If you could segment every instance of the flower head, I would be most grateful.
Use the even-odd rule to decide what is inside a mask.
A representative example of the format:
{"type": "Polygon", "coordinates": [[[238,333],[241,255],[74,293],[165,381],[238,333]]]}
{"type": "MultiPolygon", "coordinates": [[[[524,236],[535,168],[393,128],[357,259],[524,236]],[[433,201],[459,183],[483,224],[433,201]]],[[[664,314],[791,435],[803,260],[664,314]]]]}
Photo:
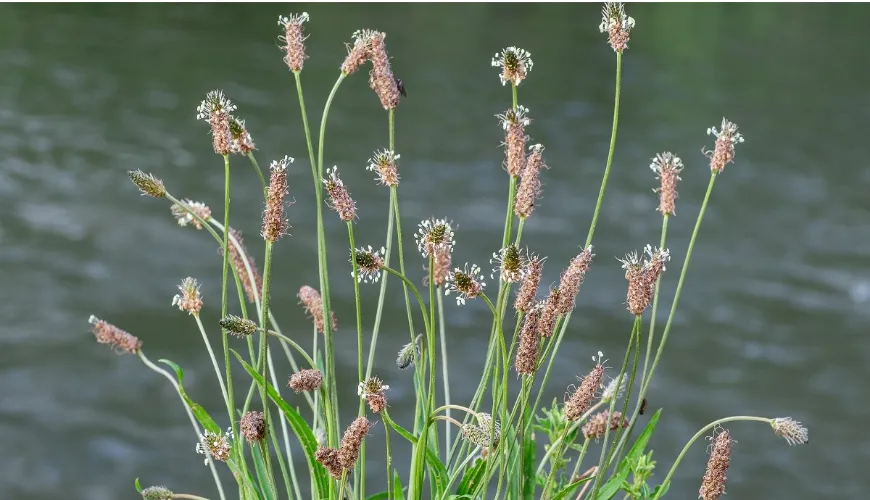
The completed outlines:
{"type": "Polygon", "coordinates": [[[142,194],[157,198],[162,198],[166,196],[166,190],[161,180],[152,174],[144,172],[140,170],[133,170],[128,171],[128,175],[133,183],[138,187],[142,194]]]}
{"type": "Polygon", "coordinates": [[[400,91],[398,85],[398,81],[392,71],[390,62],[385,43],[386,34],[381,32],[376,32],[371,36],[369,50],[372,63],[372,68],[369,75],[369,84],[378,97],[384,110],[388,110],[396,108],[400,100],[400,91]]]}
{"type": "Polygon", "coordinates": [[[423,257],[434,257],[437,251],[445,251],[452,252],[455,243],[454,234],[451,223],[444,219],[440,219],[430,218],[419,223],[417,232],[415,238],[419,250],[423,257]]]}
{"type": "Polygon", "coordinates": [[[730,463],[731,448],[733,440],[731,440],[729,431],[725,429],[719,428],[718,432],[711,438],[707,438],[713,441],[711,452],[699,492],[699,498],[706,500],[717,500],[725,493],[726,473],[730,463]]]}
{"type": "MultiPolygon", "coordinates": [[[[361,282],[374,283],[378,281],[383,271],[385,250],[383,247],[378,250],[374,250],[369,246],[355,249],[355,256],[352,256],[356,263],[357,267],[358,281],[361,282]]],[[[354,272],[351,272],[352,277],[354,272]]]]}
{"type": "Polygon", "coordinates": [[[660,203],[657,209],[662,215],[675,215],[675,201],[678,197],[677,192],[677,183],[681,180],[679,174],[683,168],[683,163],[679,157],[669,152],[664,152],[656,155],[652,162],[650,167],[660,181],[660,187],[653,190],[660,195],[660,203]]]}
{"type": "Polygon", "coordinates": [[[467,262],[463,269],[455,268],[453,272],[448,275],[445,287],[445,295],[449,295],[452,292],[458,293],[456,299],[458,305],[464,305],[466,300],[475,298],[481,294],[486,285],[481,276],[481,269],[474,263],[470,268],[467,262]]]}
{"type": "Polygon", "coordinates": [[[551,287],[547,299],[541,304],[542,310],[541,316],[538,322],[538,332],[540,336],[547,338],[551,337],[554,332],[557,320],[559,315],[560,291],[558,287],[551,287]]]}
{"type": "Polygon", "coordinates": [[[142,348],[142,341],[131,334],[105,321],[99,319],[91,315],[88,322],[92,325],[91,329],[98,343],[109,344],[113,346],[117,351],[135,354],[142,348]]]}
{"type": "Polygon", "coordinates": [[[213,147],[216,154],[227,155],[233,152],[232,141],[232,137],[230,127],[230,117],[232,112],[236,110],[236,106],[230,100],[226,98],[221,90],[213,90],[206,95],[206,97],[197,108],[197,119],[205,121],[210,125],[213,142],[213,147]]]}
{"type": "MultiPolygon", "coordinates": [[[[312,319],[317,331],[324,333],[324,328],[323,305],[322,298],[319,292],[310,286],[304,285],[299,290],[298,295],[307,313],[312,319]]],[[[331,319],[331,327],[332,331],[337,330],[337,320],[335,316],[334,311],[330,311],[331,319]]]]}
{"type": "Polygon", "coordinates": [[[495,54],[491,63],[493,67],[498,67],[502,70],[499,76],[503,86],[510,82],[518,86],[526,77],[528,73],[532,70],[533,64],[530,53],[523,49],[515,47],[507,47],[500,52],[495,54]]]}
{"type": "Polygon", "coordinates": [[[143,500],[171,500],[175,498],[173,492],[164,486],[152,486],[142,490],[141,495],[143,500]]]}
{"type": "Polygon", "coordinates": [[[714,127],[708,128],[707,134],[715,136],[716,139],[713,151],[705,151],[705,155],[710,159],[710,167],[712,172],[719,173],[724,169],[727,164],[733,161],[735,155],[734,148],[736,144],[744,142],[743,136],[738,132],[738,126],[732,122],[723,117],[720,129],[719,131],[714,127]]]}
{"type": "MultiPolygon", "coordinates": [[[[437,249],[433,259],[433,282],[435,286],[442,286],[446,281],[451,269],[452,259],[452,255],[450,251],[445,249],[437,249]]],[[[424,276],[424,284],[428,284],[428,272],[424,276]]],[[[424,270],[428,270],[428,266],[424,266],[424,270]]]]}
{"type": "Polygon", "coordinates": [[[345,431],[338,450],[338,458],[341,465],[344,469],[351,469],[355,464],[358,457],[359,449],[364,438],[368,433],[373,424],[363,417],[359,417],[352,422],[345,431]]]}
{"type": "Polygon", "coordinates": [[[582,429],[584,436],[589,439],[596,439],[604,436],[609,425],[611,431],[615,431],[620,427],[628,427],[629,422],[625,419],[620,411],[614,411],[611,417],[609,410],[605,410],[592,416],[582,429]]]}
{"type": "Polygon", "coordinates": [[[515,369],[521,375],[530,375],[534,374],[537,368],[537,357],[540,340],[537,329],[537,324],[543,308],[539,305],[530,309],[525,316],[520,334],[520,338],[515,361],[515,369]]]}
{"type": "MultiPolygon", "coordinates": [[[[255,303],[262,287],[262,278],[254,260],[245,247],[241,232],[235,229],[230,228],[229,252],[231,263],[238,273],[244,289],[249,301],[255,303]]],[[[222,255],[222,247],[218,249],[222,255]]]]}
{"type": "Polygon", "coordinates": [[[254,443],[264,439],[266,431],[264,415],[262,412],[250,411],[243,415],[239,427],[240,432],[249,443],[254,443]]]}
{"type": "Polygon", "coordinates": [[[229,333],[241,338],[253,335],[260,330],[258,326],[254,321],[233,315],[228,315],[219,321],[220,326],[225,329],[229,333]]]}
{"type": "Polygon", "coordinates": [[[800,423],[789,417],[783,418],[776,418],[771,421],[771,425],[776,435],[785,439],[789,445],[804,444],[808,443],[809,441],[807,428],[800,423]]]}
{"type": "Polygon", "coordinates": [[[389,385],[384,384],[378,377],[370,377],[358,385],[358,395],[365,400],[372,412],[379,413],[385,409],[387,404],[385,393],[389,389],[389,385]]]}
{"type": "Polygon", "coordinates": [[[283,59],[291,71],[298,72],[302,70],[304,61],[307,57],[305,52],[303,23],[309,20],[309,15],[305,12],[299,15],[292,14],[289,16],[279,16],[278,21],[278,25],[284,28],[284,34],[282,38],[285,43],[283,47],[285,54],[283,59]]]}
{"type": "Polygon", "coordinates": [[[595,366],[582,380],[580,384],[565,404],[565,416],[568,420],[573,421],[578,420],[590,408],[603,379],[605,370],[603,356],[600,350],[597,358],[593,356],[593,360],[597,362],[595,366]]]}
{"type": "Polygon", "coordinates": [[[517,293],[514,306],[517,311],[527,312],[534,306],[535,298],[542,274],[543,264],[545,259],[533,254],[528,256],[521,285],[517,293]]]}
{"type": "Polygon", "coordinates": [[[383,150],[375,151],[372,157],[369,161],[366,169],[377,174],[376,179],[383,185],[393,187],[398,185],[399,181],[399,176],[397,172],[397,168],[396,161],[402,156],[392,151],[383,148],[383,150]]]}
{"type": "Polygon", "coordinates": [[[399,368],[404,370],[410,366],[419,355],[419,347],[418,343],[423,335],[418,335],[413,342],[407,344],[400,349],[397,355],[396,363],[399,368]]]}
{"type": "Polygon", "coordinates": [[[374,37],[378,32],[366,29],[354,32],[352,36],[353,40],[353,45],[346,44],[348,54],[340,68],[343,74],[348,75],[355,73],[371,56],[371,51],[372,41],[374,37]]]}
{"type": "Polygon", "coordinates": [[[541,184],[539,176],[541,170],[547,168],[542,155],[544,148],[541,144],[535,144],[529,147],[530,151],[525,161],[525,168],[522,170],[520,183],[517,189],[516,197],[514,207],[514,213],[522,219],[528,218],[534,211],[536,200],[540,198],[541,194],[541,184]]]}
{"type": "Polygon", "coordinates": [[[331,170],[327,169],[327,177],[322,180],[330,198],[329,206],[338,213],[340,218],[346,222],[350,222],[356,218],[356,205],[339,176],[337,170],[337,166],[334,166],[331,170]]]}
{"type": "Polygon", "coordinates": [[[322,372],[316,369],[303,369],[291,375],[287,385],[297,393],[302,392],[309,392],[318,390],[321,387],[323,378],[322,372]]]}
{"type": "Polygon", "coordinates": [[[671,258],[667,249],[654,249],[648,245],[644,249],[644,260],[635,252],[627,254],[624,259],[619,259],[625,272],[625,277],[628,282],[627,307],[632,314],[641,315],[649,305],[659,278],[665,268],[665,263],[671,258]]]}
{"type": "Polygon", "coordinates": [[[206,455],[204,463],[208,465],[208,456],[216,460],[226,462],[230,457],[231,446],[229,441],[232,441],[232,430],[230,427],[225,434],[216,433],[207,429],[200,437],[199,441],[196,446],[196,453],[206,455]]]}
{"type": "Polygon", "coordinates": [[[571,261],[568,268],[562,274],[559,286],[559,296],[558,303],[556,307],[559,314],[566,314],[570,312],[574,309],[576,296],[594,257],[591,245],[584,249],[576,256],[571,261]]]}
{"type": "Polygon", "coordinates": [[[194,201],[187,199],[183,199],[182,205],[173,203],[170,208],[172,214],[176,219],[179,225],[183,227],[192,224],[197,230],[201,230],[203,226],[201,220],[207,223],[211,220],[211,213],[210,208],[203,203],[194,201]]]}
{"type": "Polygon", "coordinates": [[[246,155],[256,149],[255,145],[250,134],[247,130],[245,125],[245,121],[234,116],[229,116],[229,126],[231,141],[231,148],[233,152],[246,155]]]}
{"type": "Polygon", "coordinates": [[[186,311],[191,315],[198,315],[203,305],[203,301],[201,296],[199,283],[193,277],[188,277],[183,279],[181,283],[178,287],[180,293],[173,297],[172,306],[178,306],[179,310],[186,311]]]}
{"type": "Polygon", "coordinates": [[[263,220],[262,236],[268,241],[273,243],[286,234],[289,227],[289,223],[284,214],[284,202],[287,192],[287,169],[294,160],[292,157],[286,156],[281,160],[277,161],[272,161],[270,168],[271,174],[263,220]]]}
{"type": "Polygon", "coordinates": [[[315,454],[315,459],[328,470],[334,479],[340,480],[344,470],[339,460],[338,454],[338,450],[320,445],[315,454]]]}
{"type": "Polygon", "coordinates": [[[511,244],[494,253],[490,261],[491,264],[498,264],[492,271],[491,278],[495,280],[498,275],[502,281],[509,283],[513,283],[521,281],[524,277],[528,258],[523,256],[515,244],[511,244]]]}
{"type": "Polygon", "coordinates": [[[523,106],[519,106],[515,109],[508,109],[504,114],[496,115],[499,119],[505,132],[504,149],[505,147],[505,159],[504,166],[509,175],[515,177],[520,176],[526,166],[525,145],[528,139],[525,133],[525,127],[529,125],[531,121],[527,116],[529,110],[523,106]]]}
{"type": "Polygon", "coordinates": [[[600,33],[608,33],[609,42],[613,50],[620,53],[627,49],[631,30],[635,25],[635,20],[631,17],[626,15],[624,5],[619,2],[606,2],[602,10],[602,20],[599,26],[600,33]]]}

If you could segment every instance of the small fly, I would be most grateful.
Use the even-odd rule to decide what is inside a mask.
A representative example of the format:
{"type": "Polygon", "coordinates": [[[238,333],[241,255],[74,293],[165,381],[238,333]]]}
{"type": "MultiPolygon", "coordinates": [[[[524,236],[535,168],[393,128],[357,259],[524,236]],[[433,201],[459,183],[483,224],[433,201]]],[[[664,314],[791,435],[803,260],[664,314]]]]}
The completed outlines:
{"type": "Polygon", "coordinates": [[[407,97],[406,91],[402,80],[397,77],[394,76],[397,87],[397,88],[403,97],[407,97]]]}

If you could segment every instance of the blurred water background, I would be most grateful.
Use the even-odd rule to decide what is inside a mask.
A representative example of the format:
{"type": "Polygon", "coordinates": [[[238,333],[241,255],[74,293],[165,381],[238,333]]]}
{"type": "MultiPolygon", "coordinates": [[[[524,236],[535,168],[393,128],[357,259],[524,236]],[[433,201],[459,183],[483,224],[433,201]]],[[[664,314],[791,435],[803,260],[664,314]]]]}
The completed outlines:
{"type": "MultiPolygon", "coordinates": [[[[124,171],[140,168],[162,177],[173,194],[207,202],[219,215],[223,192],[222,161],[212,153],[206,125],[195,121],[195,108],[208,90],[221,87],[237,104],[257,143],[261,165],[287,154],[298,158],[291,180],[293,236],[276,245],[274,310],[286,331],[307,340],[311,328],[294,295],[302,284],[317,285],[312,187],[293,82],[278,50],[276,16],[306,10],[311,16],[304,82],[311,120],[316,123],[353,31],[365,27],[385,30],[395,72],[409,90],[397,112],[397,150],[402,154],[400,191],[408,268],[416,281],[423,276],[410,236],[418,220],[435,214],[458,222],[455,262],[486,262],[501,240],[506,185],[497,119],[511,100],[489,63],[494,51],[513,44],[531,51],[535,67],[519,91],[519,102],[532,110],[531,140],[547,145],[543,200],[524,230],[524,242],[548,258],[545,282],[554,281],[585,238],[604,165],[610,136],[615,56],[598,30],[599,5],[289,5],[24,5],[0,4],[0,422],[0,497],[20,499],[134,499],[133,479],[216,498],[210,474],[194,451],[195,438],[172,387],[131,356],[118,356],[92,339],[86,319],[93,313],[140,336],[151,359],[167,357],[184,366],[189,393],[218,417],[224,414],[211,367],[192,319],[169,305],[179,280],[189,274],[203,282],[205,322],[217,340],[221,261],[208,234],[176,226],[165,202],[139,197],[124,171]]],[[[795,417],[811,428],[812,443],[791,449],[762,425],[738,424],[730,427],[737,441],[728,475],[729,498],[860,498],[867,494],[870,442],[867,438],[870,301],[870,177],[866,133],[870,125],[868,5],[645,4],[628,6],[637,23],[624,61],[622,110],[614,166],[594,244],[598,256],[583,288],[546,397],[558,399],[599,349],[618,366],[632,321],[624,306],[625,283],[616,256],[658,241],[660,224],[649,161],[658,151],[673,150],[687,164],[669,240],[673,260],[664,280],[662,307],[667,309],[709,174],[701,147],[713,145],[705,131],[726,116],[740,125],[746,141],[717,183],[698,241],[672,336],[649,396],[650,407],[665,409],[653,445],[660,480],[685,442],[698,428],[717,417],[735,414],[795,417]]],[[[363,167],[373,150],[387,146],[386,117],[361,73],[342,84],[330,118],[325,162],[338,165],[360,208],[357,242],[383,245],[388,196],[363,167]]],[[[480,372],[490,319],[479,300],[462,309],[446,302],[454,402],[469,401],[480,372]]],[[[395,369],[395,352],[408,338],[401,288],[391,281],[375,371],[391,385],[391,411],[401,422],[410,419],[409,374],[395,369]]],[[[346,279],[333,285],[333,300],[343,327],[336,339],[344,422],[356,411],[353,292],[346,279]]],[[[234,159],[232,219],[261,263],[259,185],[246,160],[234,159]]],[[[700,442],[688,454],[671,490],[674,498],[694,498],[707,457],[700,442]]],[[[344,226],[328,212],[331,275],[338,281],[347,273],[344,226]]],[[[381,476],[382,425],[370,439],[372,481],[381,476]]],[[[364,287],[366,330],[371,329],[377,287],[364,287]]]]}

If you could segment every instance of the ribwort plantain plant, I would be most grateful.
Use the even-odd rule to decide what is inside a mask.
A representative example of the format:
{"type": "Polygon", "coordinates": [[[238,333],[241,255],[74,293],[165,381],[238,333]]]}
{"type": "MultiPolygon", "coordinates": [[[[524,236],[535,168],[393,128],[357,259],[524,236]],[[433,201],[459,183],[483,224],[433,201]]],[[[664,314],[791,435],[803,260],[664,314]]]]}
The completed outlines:
{"type": "MultiPolygon", "coordinates": [[[[225,402],[226,418],[197,404],[184,388],[182,368],[165,359],[163,368],[147,359],[141,339],[101,319],[89,319],[97,341],[138,356],[147,367],[167,378],[179,395],[196,434],[190,440],[212,471],[218,497],[251,500],[318,498],[448,499],[453,498],[563,499],[660,498],[668,492],[674,472],[690,446],[701,436],[712,432],[709,462],[698,492],[703,500],[718,499],[724,492],[734,438],[722,424],[739,421],[765,422],[790,445],[808,442],[807,429],[793,419],[740,416],[717,419],[693,435],[661,481],[647,445],[662,412],[653,411],[643,429],[636,429],[673,324],[692,254],[717,179],[735,159],[735,147],[744,140],[736,124],[726,119],[707,131],[714,139],[713,149],[704,153],[709,161],[709,182],[680,269],[669,312],[660,337],[655,336],[662,273],[671,265],[666,235],[670,218],[675,216],[678,181],[701,171],[671,152],[655,153],[652,163],[662,222],[659,245],[620,258],[626,281],[626,350],[613,368],[599,351],[574,385],[568,385],[577,374],[554,372],[554,363],[574,311],[583,308],[582,283],[598,264],[592,246],[614,159],[619,115],[622,66],[635,22],[620,3],[606,3],[599,28],[615,53],[615,89],[611,138],[603,175],[586,237],[554,286],[542,285],[543,250],[521,246],[523,227],[532,220],[548,168],[542,144],[527,145],[534,126],[528,107],[519,103],[519,87],[533,81],[531,53],[512,46],[497,52],[491,62],[503,87],[510,87],[510,101],[496,116],[504,132],[502,165],[507,175],[507,203],[502,241],[493,242],[489,288],[480,262],[454,263],[453,250],[463,242],[452,221],[433,216],[419,222],[413,238],[426,272],[424,277],[406,267],[398,190],[400,179],[415,182],[415,172],[400,171],[394,131],[404,87],[393,73],[383,31],[355,31],[334,85],[321,111],[319,135],[312,135],[302,85],[308,13],[279,17],[284,62],[294,77],[316,201],[318,285],[291,282],[313,327],[312,341],[283,333],[270,308],[273,245],[291,245],[287,173],[300,167],[290,156],[272,162],[266,176],[254,156],[255,145],[244,121],[232,114],[238,107],[220,90],[210,91],[197,109],[197,117],[210,125],[213,151],[223,159],[225,176],[223,223],[204,204],[175,197],[165,183],[153,174],[132,170],[128,176],[144,195],[167,201],[179,225],[207,231],[218,243],[223,262],[220,320],[201,318],[205,299],[195,278],[185,277],[171,303],[193,318],[204,342],[225,402]],[[384,110],[387,136],[371,147],[374,156],[358,160],[389,193],[385,245],[372,247],[371,235],[356,235],[357,205],[336,166],[324,168],[326,126],[342,82],[370,64],[369,85],[384,110]],[[492,315],[489,340],[477,390],[469,401],[451,401],[447,364],[449,350],[444,296],[454,297],[458,308],[475,299],[485,303],[492,315]],[[354,420],[341,422],[334,345],[338,321],[330,300],[331,284],[354,289],[359,405],[354,420]],[[262,236],[266,246],[262,272],[230,221],[230,158],[247,156],[263,188],[262,236]],[[408,375],[391,381],[376,378],[374,362],[388,282],[401,283],[407,312],[409,342],[398,351],[396,364],[408,375]],[[379,292],[370,336],[364,336],[360,288],[377,284],[379,292]],[[348,241],[326,241],[323,206],[332,209],[347,226],[348,241]],[[327,264],[327,244],[345,247],[349,257],[331,280],[327,264]],[[541,408],[541,398],[551,380],[567,389],[565,400],[541,408]],[[383,434],[387,450],[383,461],[366,457],[366,441],[383,434]],[[384,462],[386,466],[379,485],[366,485],[367,464],[384,462]],[[390,416],[391,405],[413,408],[413,421],[398,423],[390,416]],[[393,448],[401,446],[411,452],[407,470],[392,461],[393,448]],[[228,466],[236,485],[221,484],[217,469],[228,466]],[[414,398],[386,397],[390,386],[403,388],[414,398]],[[233,370],[245,372],[247,389],[234,387],[233,370]],[[230,272],[239,304],[230,314],[230,272]],[[221,357],[212,350],[213,335],[220,327],[221,357]],[[546,437],[540,457],[536,434],[546,437]],[[444,392],[435,393],[439,374],[444,392]],[[511,300],[516,314],[505,314],[511,300]],[[290,453],[295,445],[303,457],[290,453]]],[[[144,499],[205,498],[156,486],[142,489],[135,483],[144,499]]]]}

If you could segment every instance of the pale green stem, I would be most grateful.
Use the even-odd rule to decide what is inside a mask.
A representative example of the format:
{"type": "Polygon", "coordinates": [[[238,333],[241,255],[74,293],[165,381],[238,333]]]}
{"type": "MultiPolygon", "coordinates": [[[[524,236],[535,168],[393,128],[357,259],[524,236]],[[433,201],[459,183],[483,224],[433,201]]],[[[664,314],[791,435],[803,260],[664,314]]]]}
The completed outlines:
{"type": "MultiPolygon", "coordinates": [[[[229,358],[228,336],[228,332],[222,328],[222,343],[226,375],[227,393],[226,397],[231,430],[233,431],[233,435],[238,435],[234,415],[232,409],[234,405],[234,395],[231,372],[231,366],[229,358]]],[[[227,317],[228,308],[228,279],[229,257],[228,231],[224,231],[222,246],[223,260],[222,271],[221,312],[221,318],[227,317]]],[[[225,169],[224,218],[224,226],[229,228],[230,192],[230,164],[229,155],[223,155],[225,169]]]]}
{"type": "MultiPolygon", "coordinates": [[[[261,309],[260,322],[260,352],[259,356],[260,372],[264,382],[260,386],[260,395],[263,406],[264,424],[267,431],[270,427],[269,408],[268,399],[266,395],[266,383],[268,371],[269,359],[267,355],[268,347],[268,337],[266,323],[269,309],[272,254],[273,241],[267,240],[265,244],[265,255],[264,260],[261,309]]],[[[273,492],[275,491],[274,480],[271,462],[271,453],[268,452],[268,447],[263,441],[264,447],[263,456],[268,479],[273,492]]]]}
{"type": "MultiPolygon", "coordinates": [[[[387,280],[387,275],[382,275],[380,288],[369,350],[365,378],[370,377],[372,372],[377,341],[379,333],[385,299],[387,280]]],[[[393,238],[394,218],[395,217],[392,205],[393,199],[395,195],[395,190],[392,190],[390,196],[390,206],[388,209],[388,214],[387,235],[384,260],[385,267],[390,267],[393,238]]]]}
{"type": "MultiPolygon", "coordinates": [[[[450,396],[449,373],[445,326],[444,316],[443,299],[441,293],[437,293],[438,325],[442,355],[442,373],[444,392],[444,402],[448,406],[446,414],[449,418],[451,416],[450,407],[450,396]]],[[[445,431],[445,450],[451,449],[451,429],[448,425],[445,431]]]]}
{"type": "Polygon", "coordinates": [[[253,167],[256,172],[261,184],[264,194],[264,198],[267,193],[267,184],[261,169],[255,157],[251,151],[247,155],[253,167]]]}
{"type": "Polygon", "coordinates": [[[296,349],[309,365],[311,368],[316,369],[317,367],[314,361],[302,347],[297,343],[288,337],[287,337],[282,334],[269,330],[268,334],[273,336],[286,343],[295,349],[296,349]]]}
{"type": "Polygon", "coordinates": [[[173,498],[180,499],[201,500],[209,500],[205,497],[198,496],[196,495],[188,494],[184,494],[174,493],[172,497],[173,498]]]}
{"type": "Polygon", "coordinates": [[[582,466],[583,460],[587,451],[590,440],[589,438],[586,438],[583,444],[579,455],[576,461],[575,466],[571,475],[569,478],[569,481],[573,481],[577,478],[579,471],[580,467],[582,466]]]}
{"type": "MultiPolygon", "coordinates": [[[[641,388],[646,384],[648,365],[652,349],[656,323],[659,292],[660,290],[661,277],[659,277],[656,283],[652,305],[652,309],[649,332],[642,373],[641,382],[641,388]]],[[[669,214],[664,214],[663,217],[659,249],[663,249],[665,245],[669,218],[669,214]]]]}
{"type": "Polygon", "coordinates": [[[233,410],[229,399],[221,372],[208,338],[198,313],[193,314],[193,315],[203,339],[212,363],[221,388],[222,395],[227,406],[229,414],[232,415],[233,410]]]}

